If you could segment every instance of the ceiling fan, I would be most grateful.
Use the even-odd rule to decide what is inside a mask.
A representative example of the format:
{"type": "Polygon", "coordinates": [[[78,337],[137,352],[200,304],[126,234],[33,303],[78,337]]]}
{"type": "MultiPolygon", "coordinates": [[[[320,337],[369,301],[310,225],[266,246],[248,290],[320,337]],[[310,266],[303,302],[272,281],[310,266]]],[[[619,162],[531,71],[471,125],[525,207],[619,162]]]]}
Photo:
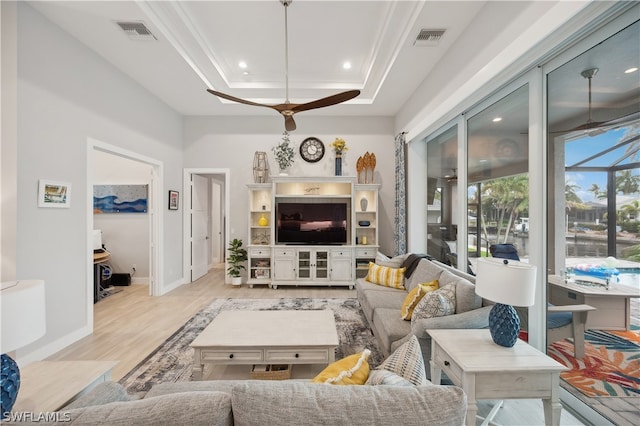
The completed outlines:
{"type": "MultiPolygon", "coordinates": [[[[579,131],[584,131],[591,130],[594,132],[598,132],[600,127],[607,124],[610,124],[610,121],[599,122],[593,121],[592,114],[592,79],[597,73],[599,69],[597,68],[591,68],[581,72],[580,75],[588,80],[588,118],[586,122],[576,127],[567,130],[555,131],[549,133],[567,133],[579,131]]],[[[590,132],[590,136],[595,136],[595,135],[590,132]]],[[[601,131],[598,133],[602,133],[605,131],[601,131]]]]}
{"type": "Polygon", "coordinates": [[[360,90],[353,90],[347,91],[306,103],[300,104],[291,103],[289,99],[288,64],[288,38],[287,9],[293,0],[279,0],[284,7],[285,37],[285,103],[272,105],[254,102],[235,97],[227,94],[209,89],[206,90],[215,96],[239,103],[255,106],[271,108],[277,111],[284,117],[285,123],[285,130],[292,131],[296,129],[296,124],[294,120],[293,115],[299,112],[335,105],[347,101],[356,97],[360,94],[360,90]]]}

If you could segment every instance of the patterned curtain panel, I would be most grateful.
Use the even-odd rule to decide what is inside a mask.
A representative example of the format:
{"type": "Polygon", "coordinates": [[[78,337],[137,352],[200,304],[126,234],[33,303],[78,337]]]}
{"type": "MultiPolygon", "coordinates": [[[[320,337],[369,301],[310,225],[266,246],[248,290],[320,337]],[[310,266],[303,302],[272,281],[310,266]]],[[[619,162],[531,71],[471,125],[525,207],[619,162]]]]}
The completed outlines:
{"type": "Polygon", "coordinates": [[[395,255],[405,254],[407,250],[407,245],[406,194],[406,179],[405,152],[406,146],[404,133],[400,133],[395,138],[395,192],[396,196],[395,201],[395,222],[394,245],[395,255]]]}

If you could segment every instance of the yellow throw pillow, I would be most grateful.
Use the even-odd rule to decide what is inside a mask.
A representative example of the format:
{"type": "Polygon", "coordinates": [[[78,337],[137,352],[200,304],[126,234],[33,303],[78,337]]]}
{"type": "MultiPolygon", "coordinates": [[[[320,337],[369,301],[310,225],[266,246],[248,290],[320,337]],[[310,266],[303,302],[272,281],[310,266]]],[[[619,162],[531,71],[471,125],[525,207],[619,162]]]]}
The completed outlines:
{"type": "Polygon", "coordinates": [[[342,385],[363,385],[368,378],[370,368],[368,363],[368,359],[370,355],[370,350],[366,349],[363,352],[349,356],[333,363],[328,366],[318,375],[312,379],[312,383],[318,383],[342,385]]]}
{"type": "Polygon", "coordinates": [[[427,283],[420,283],[412,290],[409,293],[405,298],[401,308],[401,318],[405,320],[410,321],[414,310],[417,305],[424,296],[429,292],[433,291],[438,290],[439,285],[439,281],[437,279],[427,283]]]}
{"type": "Polygon", "coordinates": [[[370,261],[368,273],[366,280],[372,283],[398,289],[404,289],[404,273],[407,268],[392,268],[378,265],[370,261]]]}

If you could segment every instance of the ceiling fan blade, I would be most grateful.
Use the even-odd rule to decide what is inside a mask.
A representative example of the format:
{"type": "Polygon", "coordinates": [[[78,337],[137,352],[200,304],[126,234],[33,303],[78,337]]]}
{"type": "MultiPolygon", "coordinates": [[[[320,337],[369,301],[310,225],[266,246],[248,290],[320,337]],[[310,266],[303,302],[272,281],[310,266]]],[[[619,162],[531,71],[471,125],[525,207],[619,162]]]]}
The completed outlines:
{"type": "Polygon", "coordinates": [[[263,104],[250,101],[239,98],[220,92],[215,91],[210,89],[207,89],[208,92],[216,96],[235,102],[248,105],[272,108],[274,107],[271,105],[263,104]]]}
{"type": "Polygon", "coordinates": [[[284,115],[285,121],[285,129],[288,131],[292,131],[296,129],[296,124],[294,120],[293,116],[289,115],[285,116],[284,115]]]}
{"type": "Polygon", "coordinates": [[[333,95],[317,100],[302,104],[297,105],[292,108],[292,111],[295,113],[303,111],[325,107],[338,104],[347,101],[356,97],[360,94],[360,90],[352,90],[333,95]]]}

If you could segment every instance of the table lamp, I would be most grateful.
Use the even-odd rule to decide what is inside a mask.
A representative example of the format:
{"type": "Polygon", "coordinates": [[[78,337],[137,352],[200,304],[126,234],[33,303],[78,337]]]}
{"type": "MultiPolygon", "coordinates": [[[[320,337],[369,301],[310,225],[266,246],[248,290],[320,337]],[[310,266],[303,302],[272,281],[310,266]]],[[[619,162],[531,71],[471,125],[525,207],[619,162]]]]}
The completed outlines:
{"type": "Polygon", "coordinates": [[[20,372],[17,364],[7,353],[23,347],[35,341],[44,336],[46,329],[45,300],[45,286],[43,280],[19,280],[21,281],[3,282],[0,288],[0,306],[1,328],[0,349],[1,365],[0,388],[1,392],[0,409],[0,416],[4,417],[6,412],[10,412],[16,400],[20,384],[20,372]]]}
{"type": "Polygon", "coordinates": [[[489,326],[492,338],[496,344],[506,347],[512,347],[517,340],[520,328],[520,320],[513,305],[524,307],[532,306],[535,300],[536,270],[533,266],[518,261],[494,258],[479,258],[477,264],[476,287],[476,293],[482,297],[496,303],[490,311],[489,326]]]}

